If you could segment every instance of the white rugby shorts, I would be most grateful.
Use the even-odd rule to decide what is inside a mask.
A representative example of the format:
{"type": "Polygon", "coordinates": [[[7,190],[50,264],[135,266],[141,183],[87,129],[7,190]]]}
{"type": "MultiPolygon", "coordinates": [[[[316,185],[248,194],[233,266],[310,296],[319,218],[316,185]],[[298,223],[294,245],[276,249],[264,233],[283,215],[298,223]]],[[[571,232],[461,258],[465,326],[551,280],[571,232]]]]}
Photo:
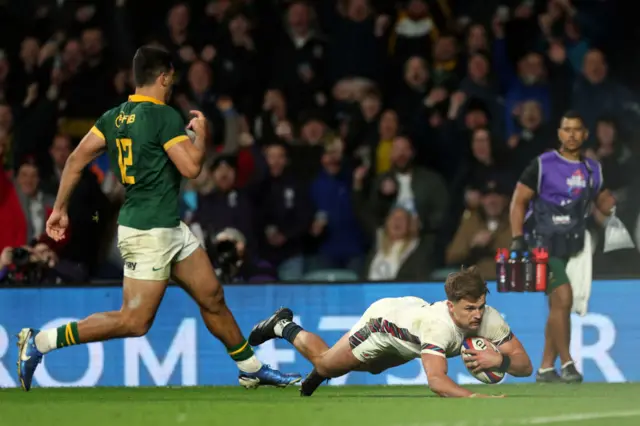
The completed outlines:
{"type": "Polygon", "coordinates": [[[124,276],[134,279],[143,280],[166,280],[170,278],[172,264],[184,260],[189,256],[200,246],[200,242],[193,234],[186,224],[180,222],[179,226],[174,228],[156,228],[148,230],[141,230],[119,225],[118,230],[118,245],[124,264],[124,276]]]}

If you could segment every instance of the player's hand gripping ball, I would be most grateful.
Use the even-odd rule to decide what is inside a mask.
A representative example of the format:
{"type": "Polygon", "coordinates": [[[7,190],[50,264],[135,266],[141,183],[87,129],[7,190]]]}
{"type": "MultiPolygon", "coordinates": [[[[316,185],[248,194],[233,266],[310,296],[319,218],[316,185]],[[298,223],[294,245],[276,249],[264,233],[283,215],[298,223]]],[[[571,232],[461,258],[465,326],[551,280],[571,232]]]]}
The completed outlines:
{"type": "Polygon", "coordinates": [[[492,368],[486,368],[478,370],[477,362],[469,362],[469,358],[474,356],[466,351],[476,352],[489,350],[499,353],[498,348],[491,342],[481,337],[469,337],[464,339],[461,350],[461,355],[469,372],[477,379],[482,382],[488,384],[495,384],[500,382],[504,378],[505,373],[498,370],[496,367],[492,368]]]}

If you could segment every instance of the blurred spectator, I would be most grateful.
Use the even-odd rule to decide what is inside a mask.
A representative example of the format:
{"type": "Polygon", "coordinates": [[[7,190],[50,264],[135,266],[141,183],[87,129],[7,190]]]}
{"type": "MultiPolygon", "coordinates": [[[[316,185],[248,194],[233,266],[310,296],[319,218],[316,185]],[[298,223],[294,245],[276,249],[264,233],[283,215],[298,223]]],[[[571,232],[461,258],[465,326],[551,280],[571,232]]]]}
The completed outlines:
{"type": "Polygon", "coordinates": [[[497,176],[505,176],[504,180],[509,180],[505,165],[501,163],[500,152],[493,142],[491,133],[487,129],[481,128],[473,131],[471,142],[471,155],[464,162],[451,186],[452,202],[450,211],[452,214],[446,225],[448,235],[452,236],[459,223],[462,213],[467,210],[475,211],[480,205],[481,191],[489,181],[495,180],[497,176]]]}
{"type": "Polygon", "coordinates": [[[272,60],[272,75],[271,82],[272,86],[280,88],[283,92],[292,111],[298,111],[325,106],[328,97],[325,92],[326,82],[326,58],[327,48],[325,38],[319,34],[314,11],[306,1],[292,1],[285,18],[285,34],[279,42],[272,60]]]}
{"type": "MultiPolygon", "coordinates": [[[[572,106],[583,118],[588,129],[594,129],[599,116],[612,115],[619,118],[622,129],[632,127],[632,122],[638,119],[640,108],[636,97],[625,87],[608,76],[608,65],[603,53],[599,50],[593,48],[584,57],[583,74],[577,78],[573,91],[572,106]]],[[[591,132],[585,148],[594,148],[596,132],[591,132]]]]}
{"type": "MultiPolygon", "coordinates": [[[[27,223],[21,207],[20,200],[10,179],[0,165],[0,216],[2,219],[2,225],[0,228],[0,251],[6,247],[18,247],[27,243],[27,223]]],[[[4,145],[0,144],[0,155],[2,154],[3,146],[4,145]]]]}
{"type": "Polygon", "coordinates": [[[310,232],[312,236],[320,239],[320,243],[317,256],[311,260],[307,270],[347,268],[359,273],[362,267],[362,257],[365,251],[365,238],[353,210],[351,199],[352,183],[352,173],[344,164],[342,156],[342,147],[340,143],[327,144],[321,159],[323,169],[311,185],[311,196],[315,209],[315,215],[310,232]]]}
{"type": "Polygon", "coordinates": [[[40,237],[45,230],[45,224],[48,217],[53,208],[55,198],[53,195],[45,193],[39,189],[40,179],[40,171],[37,165],[31,160],[25,160],[19,167],[16,176],[15,182],[16,188],[23,214],[26,219],[27,227],[26,241],[31,241],[40,237]]]}
{"type": "Polygon", "coordinates": [[[398,136],[399,128],[399,123],[398,116],[394,110],[385,110],[380,117],[378,131],[379,139],[374,146],[375,160],[375,175],[386,173],[392,168],[392,159],[391,155],[394,139],[398,136]]]}
{"type": "Polygon", "coordinates": [[[466,266],[477,265],[483,277],[490,280],[496,278],[495,255],[497,248],[507,248],[512,238],[508,216],[508,199],[511,188],[500,181],[490,181],[483,187],[480,202],[481,209],[474,211],[466,210],[455,236],[446,251],[446,261],[448,265],[455,266],[462,264],[466,266]]]}
{"type": "Polygon", "coordinates": [[[2,154],[0,157],[0,164],[5,172],[13,172],[13,115],[10,105],[0,102],[0,147],[2,154]]]}
{"type": "Polygon", "coordinates": [[[450,92],[457,87],[460,81],[462,71],[459,59],[459,49],[457,41],[455,37],[451,35],[442,35],[436,42],[433,54],[433,60],[432,81],[435,86],[445,86],[450,92]]]}
{"type": "Polygon", "coordinates": [[[497,135],[501,135],[503,131],[502,125],[503,121],[502,112],[504,107],[502,97],[501,99],[499,85],[490,73],[490,62],[488,57],[479,50],[474,53],[470,54],[467,66],[467,74],[461,82],[459,88],[460,92],[464,93],[467,99],[475,98],[483,102],[487,107],[493,120],[491,127],[492,131],[497,135]]]}
{"type": "Polygon", "coordinates": [[[511,136],[507,142],[508,148],[510,151],[510,168],[515,176],[519,176],[532,159],[543,153],[545,150],[557,148],[558,144],[556,139],[553,134],[543,121],[543,114],[541,105],[535,101],[525,101],[521,107],[521,112],[518,118],[518,125],[519,131],[511,136]]]}
{"type": "Polygon", "coordinates": [[[403,80],[397,91],[392,103],[395,110],[398,114],[401,123],[406,127],[409,125],[415,110],[419,108],[431,88],[430,77],[425,60],[419,57],[414,56],[409,58],[405,64],[404,69],[403,80]]]}
{"type": "Polygon", "coordinates": [[[184,92],[177,94],[175,99],[178,106],[185,117],[189,117],[189,111],[194,109],[202,111],[207,118],[211,127],[211,143],[219,145],[224,145],[225,139],[225,116],[221,108],[223,108],[227,118],[234,114],[233,105],[228,97],[220,97],[216,96],[213,90],[212,72],[210,67],[206,62],[199,60],[194,60],[188,68],[184,92]]]}
{"type": "Polygon", "coordinates": [[[618,209],[623,208],[625,204],[629,201],[629,192],[631,184],[636,180],[634,170],[638,166],[635,157],[631,151],[624,143],[620,135],[616,121],[612,118],[608,117],[603,117],[598,120],[595,130],[597,144],[595,148],[587,151],[586,155],[599,161],[601,165],[603,176],[606,176],[606,183],[607,187],[614,195],[616,199],[618,209]]]}
{"type": "Polygon", "coordinates": [[[276,138],[276,130],[281,123],[288,123],[288,106],[282,92],[274,89],[266,90],[262,107],[262,110],[256,118],[253,128],[254,135],[258,142],[258,144],[262,146],[276,138]]]}
{"type": "Polygon", "coordinates": [[[430,234],[439,229],[445,218],[449,201],[449,196],[443,180],[437,173],[414,164],[414,151],[410,140],[406,137],[401,136],[394,139],[391,152],[392,169],[378,176],[373,184],[370,205],[371,210],[380,224],[386,219],[392,206],[400,205],[416,213],[418,217],[420,234],[430,234]]]}
{"type": "Polygon", "coordinates": [[[288,167],[292,174],[299,179],[301,183],[308,184],[316,177],[321,170],[321,159],[325,149],[325,145],[334,142],[335,136],[320,114],[309,113],[303,115],[300,121],[301,127],[297,143],[289,145],[290,161],[288,167]]]}
{"type": "Polygon", "coordinates": [[[220,155],[214,161],[209,171],[204,170],[198,180],[202,180],[198,188],[196,201],[191,204],[195,209],[192,228],[194,232],[203,242],[203,246],[207,246],[214,242],[215,236],[225,228],[230,227],[237,229],[246,237],[246,244],[248,252],[255,253],[257,247],[254,230],[255,208],[247,191],[237,188],[236,183],[237,158],[230,155],[220,155]]]}
{"type": "Polygon", "coordinates": [[[60,134],[55,136],[49,150],[50,157],[52,161],[50,165],[50,171],[49,176],[43,177],[41,184],[41,188],[47,193],[54,195],[57,194],[61,176],[66,162],[72,150],[71,139],[65,135],[60,134]]]}
{"type": "Polygon", "coordinates": [[[429,158],[427,164],[436,170],[447,179],[453,179],[464,159],[470,152],[470,142],[472,133],[477,129],[489,127],[490,121],[490,114],[485,103],[475,98],[467,99],[463,92],[458,91],[452,95],[446,115],[446,120],[438,134],[437,147],[433,150],[435,158],[429,158]]]}
{"type": "Polygon", "coordinates": [[[424,0],[411,0],[406,2],[406,6],[399,13],[390,38],[389,49],[397,63],[404,64],[411,56],[417,56],[426,59],[431,57],[433,43],[439,38],[439,30],[436,23],[430,14],[428,1],[424,0]]]}
{"type": "Polygon", "coordinates": [[[379,82],[381,78],[381,68],[378,63],[382,57],[383,47],[381,40],[377,35],[375,17],[368,0],[337,0],[337,13],[332,17],[330,30],[331,34],[330,40],[328,65],[330,72],[330,82],[336,82],[344,78],[355,77],[360,77],[379,82]]]}
{"type": "Polygon", "coordinates": [[[300,184],[287,169],[288,161],[287,146],[283,143],[277,142],[269,145],[265,148],[265,155],[268,167],[268,175],[261,183],[257,198],[257,209],[259,216],[258,236],[260,242],[260,256],[277,267],[279,277],[284,280],[301,280],[304,271],[303,242],[311,224],[313,215],[313,209],[307,187],[300,184]]]}
{"type": "Polygon", "coordinates": [[[465,41],[466,53],[470,57],[476,54],[490,51],[490,46],[489,42],[486,28],[480,23],[474,23],[469,25],[466,31],[466,37],[465,41]]]}
{"type": "MultiPolygon", "coordinates": [[[[375,232],[375,244],[366,261],[363,275],[363,279],[374,281],[423,281],[427,280],[432,269],[432,253],[430,248],[419,235],[419,221],[414,212],[404,206],[397,206],[392,208],[384,222],[383,227],[375,232]]],[[[366,215],[366,210],[360,212],[366,215]]]]}

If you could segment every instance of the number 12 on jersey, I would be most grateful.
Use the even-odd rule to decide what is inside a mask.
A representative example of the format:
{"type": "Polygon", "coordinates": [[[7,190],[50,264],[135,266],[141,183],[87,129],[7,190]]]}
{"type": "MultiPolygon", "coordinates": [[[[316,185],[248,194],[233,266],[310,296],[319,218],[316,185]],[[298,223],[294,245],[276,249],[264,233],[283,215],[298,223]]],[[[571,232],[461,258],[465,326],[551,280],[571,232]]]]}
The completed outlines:
{"type": "Polygon", "coordinates": [[[127,167],[132,166],[133,164],[132,139],[128,138],[123,138],[119,139],[116,139],[116,142],[118,150],[118,164],[120,169],[121,175],[121,180],[123,184],[135,184],[135,177],[133,176],[127,175],[127,167]]]}

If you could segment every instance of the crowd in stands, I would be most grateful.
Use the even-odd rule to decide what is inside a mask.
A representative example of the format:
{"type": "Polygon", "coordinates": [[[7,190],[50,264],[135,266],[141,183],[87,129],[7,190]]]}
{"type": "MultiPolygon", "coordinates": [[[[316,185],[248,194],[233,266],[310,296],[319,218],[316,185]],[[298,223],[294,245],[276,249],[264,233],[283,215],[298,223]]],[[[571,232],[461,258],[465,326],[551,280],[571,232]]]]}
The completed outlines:
{"type": "Polygon", "coordinates": [[[510,245],[508,201],[521,171],[538,154],[557,147],[556,129],[563,113],[571,108],[581,114],[591,132],[584,153],[601,161],[606,182],[618,199],[623,220],[634,221],[638,211],[630,195],[638,176],[640,106],[636,92],[608,66],[615,23],[609,1],[553,0],[195,0],[187,2],[114,0],[96,1],[28,1],[0,3],[0,161],[5,173],[0,173],[0,267],[11,262],[11,247],[46,247],[46,256],[32,250],[31,258],[57,265],[61,282],[82,282],[95,277],[118,279],[123,271],[115,239],[117,213],[125,191],[103,155],[86,170],[70,204],[70,234],[64,245],[56,245],[44,235],[44,224],[52,208],[62,168],[71,151],[103,112],[125,101],[134,90],[130,66],[135,48],[146,43],[164,47],[173,53],[177,82],[170,104],[188,118],[188,110],[202,110],[211,127],[206,165],[198,179],[185,182],[181,199],[182,218],[210,249],[218,233],[230,227],[241,235],[250,262],[271,265],[271,279],[299,282],[320,270],[343,270],[362,280],[426,281],[438,268],[478,264],[487,279],[495,277],[494,250],[510,245]]]}

